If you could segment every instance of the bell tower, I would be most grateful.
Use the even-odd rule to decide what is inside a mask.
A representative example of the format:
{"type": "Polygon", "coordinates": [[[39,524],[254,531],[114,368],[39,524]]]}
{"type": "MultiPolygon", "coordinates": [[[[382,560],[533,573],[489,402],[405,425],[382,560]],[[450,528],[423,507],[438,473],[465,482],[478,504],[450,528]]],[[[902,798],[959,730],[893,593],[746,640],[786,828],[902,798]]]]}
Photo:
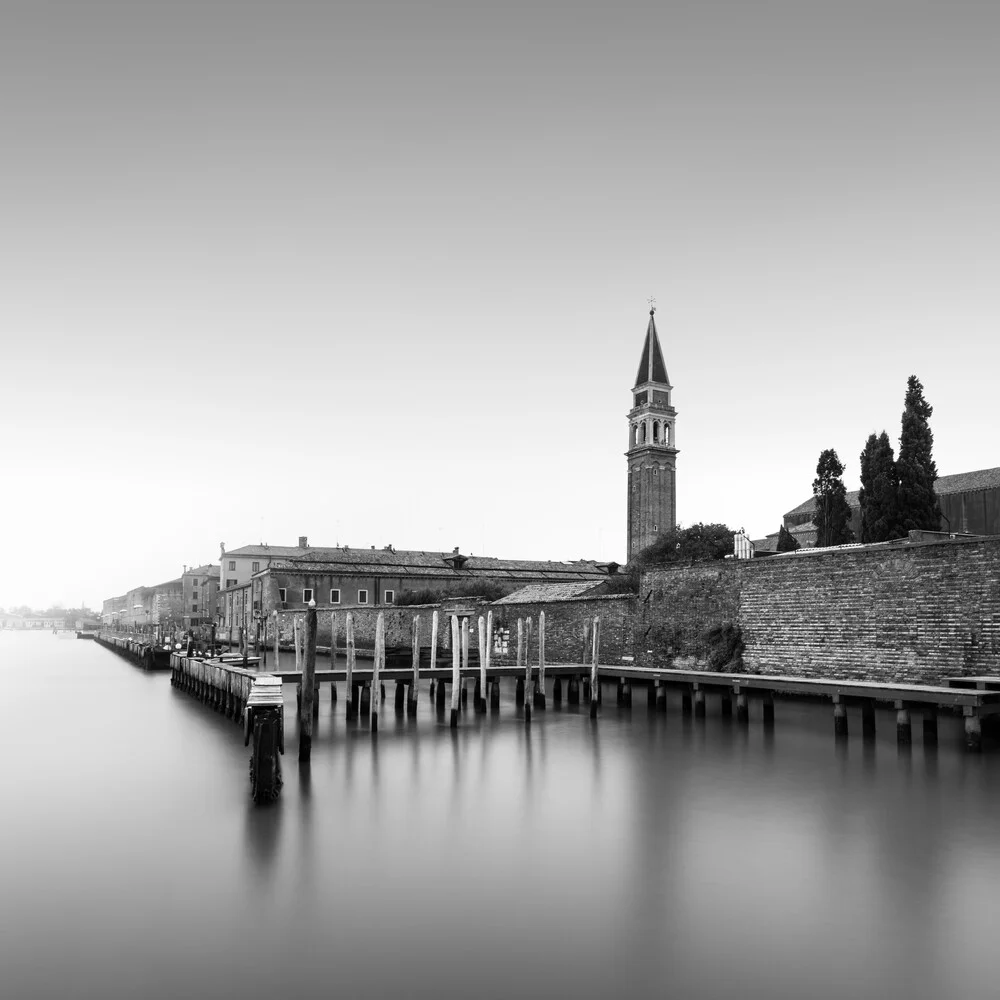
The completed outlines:
{"type": "Polygon", "coordinates": [[[649,321],[635,385],[632,391],[632,408],[628,414],[629,432],[629,449],[626,453],[628,468],[628,560],[659,539],[662,533],[673,530],[676,522],[675,427],[676,412],[671,401],[672,387],[669,382],[655,324],[655,307],[651,307],[649,321]]]}

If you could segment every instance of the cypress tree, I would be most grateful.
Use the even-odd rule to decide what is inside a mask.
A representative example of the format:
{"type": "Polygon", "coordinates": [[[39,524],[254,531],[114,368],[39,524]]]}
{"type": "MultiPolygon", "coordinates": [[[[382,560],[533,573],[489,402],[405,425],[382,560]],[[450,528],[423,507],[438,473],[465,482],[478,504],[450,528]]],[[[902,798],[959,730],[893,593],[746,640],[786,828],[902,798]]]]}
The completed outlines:
{"type": "Polygon", "coordinates": [[[861,542],[878,542],[906,535],[899,527],[898,506],[898,477],[894,455],[887,433],[883,430],[879,436],[871,433],[860,456],[861,474],[861,489],[859,498],[861,510],[861,542]]]}
{"type": "Polygon", "coordinates": [[[813,520],[817,528],[816,547],[844,544],[854,540],[854,534],[850,527],[851,514],[842,477],[844,468],[834,449],[826,449],[820,455],[817,466],[817,478],[813,481],[814,511],[813,520]]]}
{"type": "Polygon", "coordinates": [[[915,375],[910,375],[902,417],[899,458],[896,464],[898,476],[898,527],[901,535],[912,529],[940,530],[941,512],[934,489],[938,471],[932,455],[933,437],[928,421],[934,410],[924,397],[922,384],[915,375]]]}
{"type": "Polygon", "coordinates": [[[779,528],[779,532],[776,549],[777,552],[797,551],[801,546],[797,539],[782,525],[779,528]]]}

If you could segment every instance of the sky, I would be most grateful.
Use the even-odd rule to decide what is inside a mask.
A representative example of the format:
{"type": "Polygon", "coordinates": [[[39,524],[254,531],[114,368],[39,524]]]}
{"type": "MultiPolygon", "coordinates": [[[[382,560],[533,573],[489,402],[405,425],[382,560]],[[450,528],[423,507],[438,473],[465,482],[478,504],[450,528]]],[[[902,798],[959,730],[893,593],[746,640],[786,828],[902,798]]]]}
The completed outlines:
{"type": "Polygon", "coordinates": [[[910,0],[458,3],[0,0],[0,417],[3,427],[0,606],[76,606],[177,577],[184,566],[217,560],[220,544],[373,545],[539,559],[625,559],[627,413],[652,298],[677,412],[677,512],[680,523],[722,522],[761,537],[810,494],[819,452],[834,447],[845,464],[847,489],[858,487],[858,456],[869,433],[885,429],[896,443],[908,375],[918,374],[931,405],[937,470],[943,475],[1000,465],[994,382],[1000,363],[999,4],[910,0]]]}

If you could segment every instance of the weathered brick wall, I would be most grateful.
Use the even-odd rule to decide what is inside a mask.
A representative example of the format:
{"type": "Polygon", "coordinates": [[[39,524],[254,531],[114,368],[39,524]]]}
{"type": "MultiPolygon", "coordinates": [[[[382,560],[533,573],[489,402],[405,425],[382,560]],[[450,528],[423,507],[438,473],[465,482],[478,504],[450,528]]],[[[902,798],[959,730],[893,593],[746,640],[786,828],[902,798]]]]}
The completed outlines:
{"type": "Polygon", "coordinates": [[[705,634],[710,627],[732,621],[740,625],[745,645],[744,662],[747,672],[927,683],[936,683],[951,675],[1000,674],[1000,537],[812,552],[748,562],[735,562],[659,570],[643,575],[642,597],[649,593],[644,628],[652,628],[639,656],[648,664],[676,665],[704,661],[705,634]],[[675,640],[671,651],[650,641],[658,628],[661,635],[675,640]]]}
{"type": "Polygon", "coordinates": [[[600,663],[609,665],[621,662],[623,657],[632,657],[636,600],[632,595],[604,595],[550,602],[527,604],[497,604],[492,606],[495,638],[493,662],[499,665],[516,663],[518,619],[533,618],[530,648],[526,654],[533,662],[537,662],[538,648],[537,642],[539,614],[544,610],[546,621],[546,663],[578,663],[582,661],[584,624],[601,617],[601,640],[600,663]]]}

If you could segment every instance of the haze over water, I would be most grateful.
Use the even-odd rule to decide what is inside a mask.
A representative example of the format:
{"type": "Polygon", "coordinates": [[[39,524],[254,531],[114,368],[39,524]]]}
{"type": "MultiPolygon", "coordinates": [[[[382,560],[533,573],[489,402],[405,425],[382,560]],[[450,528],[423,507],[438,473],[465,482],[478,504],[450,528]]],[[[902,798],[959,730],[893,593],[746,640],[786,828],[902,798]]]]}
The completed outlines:
{"type": "Polygon", "coordinates": [[[720,719],[713,700],[705,723],[683,720],[674,699],[667,718],[648,715],[641,691],[629,715],[607,689],[599,723],[572,708],[537,714],[526,731],[506,684],[500,720],[464,715],[457,735],[438,722],[424,682],[417,721],[395,720],[390,685],[377,740],[343,719],[343,699],[333,714],[325,687],[311,766],[303,775],[297,766],[293,692],[286,699],[288,741],[282,797],[274,808],[253,808],[247,779],[248,759],[240,728],[170,687],[168,674],[145,674],[94,643],[0,632],[0,681],[6,694],[0,777],[0,992],[6,997],[82,997],[513,996],[830,997],[984,998],[995,994],[994,930],[1000,920],[1000,755],[965,756],[956,720],[943,719],[939,751],[898,753],[890,714],[880,714],[877,747],[834,744],[828,706],[779,701],[773,738],[762,732],[756,705],[747,731],[720,719]]]}

